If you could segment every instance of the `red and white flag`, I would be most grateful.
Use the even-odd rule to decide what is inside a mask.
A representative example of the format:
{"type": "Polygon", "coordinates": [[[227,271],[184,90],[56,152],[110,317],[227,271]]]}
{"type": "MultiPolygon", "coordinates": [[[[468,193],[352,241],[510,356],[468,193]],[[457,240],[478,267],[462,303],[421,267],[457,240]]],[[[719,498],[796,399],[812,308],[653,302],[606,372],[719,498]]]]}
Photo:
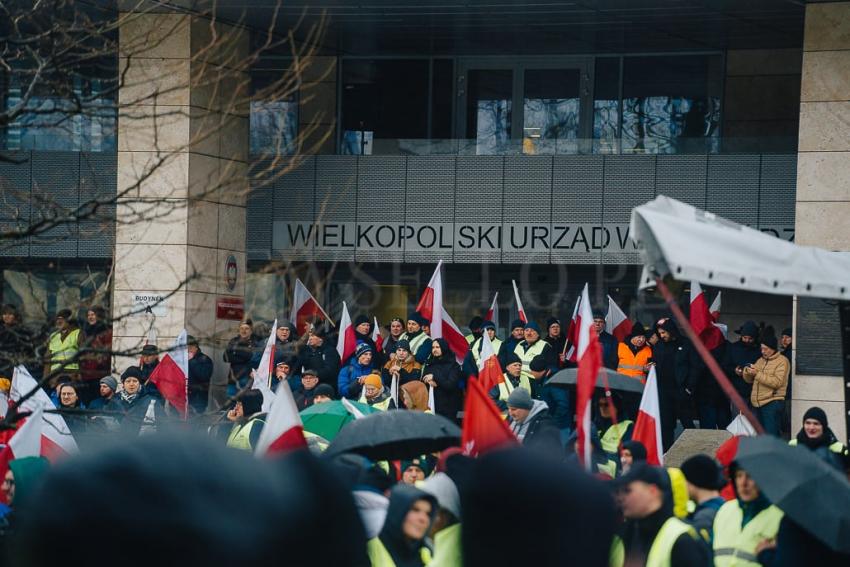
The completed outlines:
{"type": "MultiPolygon", "coordinates": [[[[8,442],[0,453],[0,477],[5,478],[9,463],[13,460],[28,457],[37,457],[41,455],[41,443],[43,432],[43,409],[39,406],[28,417],[23,420],[8,442]]],[[[4,494],[0,496],[2,502],[7,503],[4,494]]]]}
{"type": "Polygon", "coordinates": [[[577,357],[578,335],[580,320],[580,312],[579,312],[582,300],[581,294],[576,301],[570,322],[568,327],[566,336],[568,348],[565,354],[565,359],[571,362],[577,362],[577,357]]]}
{"type": "Polygon", "coordinates": [[[371,338],[375,344],[376,352],[382,352],[383,342],[383,337],[380,331],[380,327],[378,321],[375,316],[373,319],[373,326],[371,338]]]}
{"type": "Polygon", "coordinates": [[[266,423],[261,433],[255,449],[255,456],[261,456],[289,451],[308,447],[303,432],[303,425],[288,382],[282,381],[278,387],[277,392],[266,419],[266,423]]]}
{"type": "Polygon", "coordinates": [[[511,432],[498,409],[491,399],[484,388],[475,377],[470,377],[467,383],[467,393],[464,408],[464,417],[462,427],[461,447],[465,455],[473,457],[491,450],[519,444],[515,435],[511,432]]]}
{"type": "Polygon", "coordinates": [[[433,338],[440,338],[444,337],[442,320],[443,306],[443,289],[441,272],[442,260],[440,260],[419,302],[416,307],[416,311],[430,321],[430,336],[433,338]]]}
{"type": "Polygon", "coordinates": [[[721,307],[721,299],[722,291],[718,291],[717,295],[711,305],[709,311],[712,317],[715,322],[719,320],[720,313],[721,307]]]}
{"type": "Polygon", "coordinates": [[[440,261],[433,275],[416,308],[417,312],[430,321],[430,337],[434,339],[439,338],[445,338],[459,363],[463,361],[469,348],[469,344],[460,329],[446,311],[443,304],[443,290],[441,274],[442,261],[440,261]]]}
{"type": "Polygon", "coordinates": [[[611,297],[608,294],[608,309],[605,320],[607,329],[619,342],[625,342],[632,330],[633,325],[626,315],[611,297]]]}
{"type": "Polygon", "coordinates": [[[276,318],[271,329],[270,335],[267,340],[259,366],[253,373],[252,389],[259,390],[263,396],[262,412],[268,412],[274,399],[275,395],[270,386],[270,377],[274,375],[275,371],[274,362],[274,352],[276,341],[277,320],[276,318]]]}
{"type": "Polygon", "coordinates": [[[498,292],[496,292],[493,298],[491,305],[486,314],[485,320],[491,321],[494,325],[496,329],[499,329],[499,316],[497,300],[498,300],[498,292]]]}
{"type": "Polygon", "coordinates": [[[300,336],[307,332],[309,324],[313,320],[317,318],[323,319],[329,322],[333,325],[333,321],[327,314],[313,296],[299,279],[296,279],[291,315],[290,316],[290,321],[295,324],[298,335],[300,336]]]}
{"type": "Polygon", "coordinates": [[[337,349],[342,364],[344,365],[350,357],[354,354],[356,347],[356,339],[355,330],[350,317],[345,300],[343,301],[340,322],[337,349]]]}
{"type": "Polygon", "coordinates": [[[488,333],[482,333],[482,344],[480,356],[478,364],[478,379],[482,388],[487,392],[495,385],[504,382],[504,378],[503,371],[500,365],[497,354],[494,350],[490,339],[488,333]]]}
{"type": "MultiPolygon", "coordinates": [[[[63,417],[57,413],[44,413],[42,418],[43,424],[43,432],[41,438],[41,455],[46,457],[52,461],[59,459],[69,454],[75,454],[80,450],[63,417]]],[[[22,411],[33,412],[39,408],[43,411],[55,409],[54,405],[47,394],[29,373],[24,366],[17,366],[14,371],[11,385],[10,396],[12,402],[16,403],[24,396],[35,390],[34,395],[25,400],[20,406],[22,411]]]]}
{"type": "Polygon", "coordinates": [[[528,319],[521,301],[517,285],[514,279],[512,282],[518,314],[519,319],[524,323],[528,323],[528,319]]]}
{"type": "Polygon", "coordinates": [[[663,465],[663,445],[662,441],[660,407],[656,371],[654,365],[649,372],[640,404],[637,418],[632,433],[632,440],[641,442],[647,450],[647,463],[653,465],[663,465]]]}
{"type": "Polygon", "coordinates": [[[709,310],[705,295],[699,283],[692,280],[690,295],[690,308],[689,315],[690,323],[694,330],[708,350],[713,350],[722,344],[725,340],[721,329],[714,324],[714,320],[709,310]]]}
{"type": "Polygon", "coordinates": [[[183,420],[187,419],[188,411],[188,362],[187,333],[185,328],[178,336],[171,350],[163,355],[159,363],[150,375],[149,381],[155,385],[164,399],[177,409],[183,420]]]}
{"type": "Polygon", "coordinates": [[[593,319],[587,283],[582,292],[579,316],[577,320],[578,331],[577,350],[578,371],[576,391],[577,399],[577,453],[581,461],[589,471],[592,466],[591,415],[591,402],[596,384],[599,371],[602,365],[602,349],[592,325],[593,319]]]}

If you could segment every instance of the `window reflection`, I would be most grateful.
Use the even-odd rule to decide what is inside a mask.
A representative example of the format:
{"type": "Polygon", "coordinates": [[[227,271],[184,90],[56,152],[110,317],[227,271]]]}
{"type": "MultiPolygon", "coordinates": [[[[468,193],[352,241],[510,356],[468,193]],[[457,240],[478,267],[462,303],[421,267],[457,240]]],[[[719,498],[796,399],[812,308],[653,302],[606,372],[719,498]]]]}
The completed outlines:
{"type": "Polygon", "coordinates": [[[576,69],[553,69],[549,70],[526,70],[524,76],[524,128],[523,153],[529,154],[538,153],[552,154],[557,153],[576,153],[579,134],[580,96],[580,72],[576,69]]]}
{"type": "Polygon", "coordinates": [[[510,145],[511,131],[512,93],[513,73],[509,70],[469,70],[468,75],[467,120],[467,137],[476,141],[476,155],[490,155],[506,153],[510,145]]]}

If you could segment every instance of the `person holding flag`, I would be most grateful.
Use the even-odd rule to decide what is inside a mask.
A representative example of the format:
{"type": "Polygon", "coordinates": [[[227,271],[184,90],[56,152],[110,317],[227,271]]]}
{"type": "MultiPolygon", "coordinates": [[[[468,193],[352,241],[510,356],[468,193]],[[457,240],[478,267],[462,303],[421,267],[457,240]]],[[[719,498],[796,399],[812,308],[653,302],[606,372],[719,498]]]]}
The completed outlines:
{"type": "Polygon", "coordinates": [[[507,402],[510,395],[516,388],[525,388],[531,395],[531,385],[529,379],[522,374],[522,362],[516,353],[507,353],[505,370],[502,381],[496,384],[490,389],[489,394],[490,398],[503,414],[503,416],[507,416],[507,402]]]}
{"type": "Polygon", "coordinates": [[[431,342],[432,347],[431,355],[422,369],[422,381],[433,391],[434,413],[441,415],[454,422],[460,424],[459,413],[463,408],[463,392],[460,386],[461,378],[461,370],[446,340],[438,337],[431,342]]]}
{"type": "Polygon", "coordinates": [[[481,360],[481,354],[484,343],[483,333],[487,333],[489,339],[493,346],[494,352],[499,353],[503,342],[496,337],[496,326],[492,321],[486,320],[481,325],[482,334],[472,342],[463,363],[463,371],[465,376],[477,376],[479,367],[481,360]]]}
{"type": "Polygon", "coordinates": [[[134,365],[124,371],[121,376],[122,390],[105,406],[105,410],[120,413],[121,430],[128,435],[138,435],[145,422],[145,418],[153,406],[154,413],[162,404],[154,397],[149,395],[142,386],[143,375],[140,369],[134,365]]]}

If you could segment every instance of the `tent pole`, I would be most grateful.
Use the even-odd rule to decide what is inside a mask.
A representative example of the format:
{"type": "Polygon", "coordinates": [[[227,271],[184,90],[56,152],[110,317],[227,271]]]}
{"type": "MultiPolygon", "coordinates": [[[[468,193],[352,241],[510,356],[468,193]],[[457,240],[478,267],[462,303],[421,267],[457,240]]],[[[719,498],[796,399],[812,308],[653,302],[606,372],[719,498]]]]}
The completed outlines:
{"type": "Polygon", "coordinates": [[[656,277],[656,285],[661,292],[668,306],[671,310],[679,326],[685,333],[721,388],[731,401],[753,426],[759,434],[765,434],[764,428],[755,417],[748,406],[723,372],[714,358],[696,334],[669,289],[660,277],[656,277]]]}
{"type": "Polygon", "coordinates": [[[843,365],[844,395],[844,399],[845,439],[845,445],[849,442],[850,436],[850,302],[846,301],[839,301],[838,305],[841,330],[842,358],[843,365]]]}

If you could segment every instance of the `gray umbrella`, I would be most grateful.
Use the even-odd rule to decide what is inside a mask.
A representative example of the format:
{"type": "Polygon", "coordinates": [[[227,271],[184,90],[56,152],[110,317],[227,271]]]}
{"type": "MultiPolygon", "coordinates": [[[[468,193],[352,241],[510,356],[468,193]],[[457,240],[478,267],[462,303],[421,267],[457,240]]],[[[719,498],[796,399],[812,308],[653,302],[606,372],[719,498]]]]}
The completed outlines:
{"type": "MultiPolygon", "coordinates": [[[[604,388],[603,375],[607,376],[608,385],[610,389],[628,392],[643,393],[644,386],[639,379],[631,377],[603,367],[600,370],[597,380],[596,388],[604,388]]],[[[571,368],[558,371],[549,381],[549,383],[555,384],[576,385],[578,373],[578,368],[571,368]]]]}
{"type": "Polygon", "coordinates": [[[779,508],[799,526],[834,551],[850,554],[850,483],[847,479],[805,447],[791,446],[773,436],[760,436],[741,438],[736,461],[755,481],[760,489],[772,503],[779,508]]]}
{"type": "Polygon", "coordinates": [[[460,444],[461,430],[457,425],[442,416],[407,410],[389,410],[368,415],[350,422],[343,427],[327,449],[324,455],[331,456],[349,452],[362,455],[375,461],[405,459],[442,450],[460,444]]]}

